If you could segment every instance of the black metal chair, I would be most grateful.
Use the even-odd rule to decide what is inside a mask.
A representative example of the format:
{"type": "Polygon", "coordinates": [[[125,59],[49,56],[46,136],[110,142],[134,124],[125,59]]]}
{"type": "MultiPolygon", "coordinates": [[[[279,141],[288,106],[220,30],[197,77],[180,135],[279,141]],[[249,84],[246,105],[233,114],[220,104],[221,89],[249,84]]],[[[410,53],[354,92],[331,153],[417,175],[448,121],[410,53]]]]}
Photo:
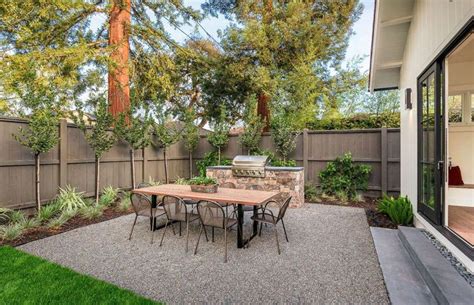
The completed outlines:
{"type": "MultiPolygon", "coordinates": [[[[141,216],[153,219],[152,226],[155,227],[156,221],[156,217],[162,216],[166,214],[163,208],[159,206],[155,208],[152,207],[152,203],[148,197],[142,194],[132,193],[130,196],[131,205],[135,213],[135,219],[129,236],[129,240],[131,240],[134,228],[136,224],[138,217],[141,216]]],[[[154,234],[152,229],[151,234],[151,243],[153,243],[154,234]]]]}
{"type": "Polygon", "coordinates": [[[139,183],[136,187],[138,189],[147,187],[151,187],[152,185],[151,183],[147,182],[143,182],[139,183]]]}
{"type": "Polygon", "coordinates": [[[224,262],[227,262],[227,231],[233,226],[238,223],[236,219],[227,217],[225,212],[223,206],[216,202],[210,201],[199,201],[197,207],[198,214],[201,221],[201,226],[197,243],[195,249],[194,254],[197,254],[197,251],[202,233],[205,230],[206,226],[214,228],[219,228],[224,230],[224,237],[225,247],[224,262]]]}
{"type": "MultiPolygon", "coordinates": [[[[248,190],[253,190],[260,191],[264,191],[264,188],[260,185],[250,185],[245,188],[248,190]]],[[[243,211],[246,212],[253,212],[254,208],[251,206],[243,206],[243,211]]]]}
{"type": "Polygon", "coordinates": [[[261,236],[262,230],[262,224],[271,224],[273,227],[277,246],[278,254],[281,254],[279,243],[278,234],[276,225],[281,222],[284,230],[286,241],[289,242],[284,222],[284,218],[292,197],[288,195],[284,195],[284,199],[278,201],[276,200],[271,200],[266,203],[259,211],[256,216],[252,216],[251,219],[260,223],[259,236],[261,236]],[[275,208],[278,209],[278,214],[274,215],[276,214],[271,210],[275,208]]]}
{"type": "Polygon", "coordinates": [[[185,202],[181,198],[173,196],[168,195],[163,197],[162,201],[162,205],[166,214],[167,218],[164,231],[160,242],[160,246],[162,246],[163,240],[167,230],[168,224],[171,222],[180,222],[180,237],[181,235],[181,222],[186,222],[186,252],[188,252],[189,230],[189,223],[199,219],[199,216],[196,214],[188,213],[188,208],[185,202]]]}

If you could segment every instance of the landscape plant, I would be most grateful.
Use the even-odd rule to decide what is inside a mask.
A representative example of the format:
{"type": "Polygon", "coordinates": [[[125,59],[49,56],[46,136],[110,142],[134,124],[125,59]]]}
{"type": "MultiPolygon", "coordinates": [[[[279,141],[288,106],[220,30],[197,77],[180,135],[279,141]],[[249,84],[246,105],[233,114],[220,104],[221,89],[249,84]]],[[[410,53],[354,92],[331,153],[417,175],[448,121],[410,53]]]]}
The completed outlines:
{"type": "Polygon", "coordinates": [[[24,228],[21,224],[15,223],[10,223],[12,224],[4,225],[0,226],[0,238],[8,241],[16,239],[22,235],[25,229],[24,228]]]}
{"type": "Polygon", "coordinates": [[[200,139],[199,131],[199,127],[195,123],[195,116],[194,111],[190,110],[186,110],[183,119],[184,127],[182,133],[182,137],[184,141],[184,145],[189,155],[189,178],[193,177],[193,155],[192,157],[193,152],[197,147],[199,143],[199,137],[200,139]]]}
{"type": "Polygon", "coordinates": [[[114,204],[117,199],[118,193],[118,189],[115,188],[111,186],[108,186],[104,188],[99,200],[99,205],[102,206],[110,206],[114,204]]]}
{"type": "Polygon", "coordinates": [[[281,163],[284,166],[292,166],[287,164],[286,164],[288,156],[296,149],[296,141],[299,133],[294,131],[288,117],[283,114],[279,114],[273,117],[271,126],[272,128],[272,132],[271,134],[277,153],[281,155],[283,159],[281,163]]]}
{"type": "Polygon", "coordinates": [[[100,185],[100,160],[104,153],[110,150],[116,141],[114,134],[110,131],[114,124],[114,120],[108,109],[108,104],[106,99],[101,95],[100,95],[89,102],[93,105],[95,120],[93,121],[88,120],[83,110],[79,105],[78,110],[78,115],[74,117],[76,125],[81,129],[84,134],[85,138],[89,145],[94,150],[95,160],[95,200],[97,205],[99,201],[100,185]]]}
{"type": "Polygon", "coordinates": [[[175,123],[170,120],[165,119],[161,118],[159,123],[154,124],[154,129],[157,140],[157,146],[161,147],[163,151],[163,158],[165,179],[165,183],[169,183],[168,170],[168,162],[167,151],[169,147],[179,141],[181,135],[175,123]]]}
{"type": "Polygon", "coordinates": [[[221,106],[220,111],[220,115],[218,119],[212,124],[213,132],[208,135],[208,140],[211,145],[216,148],[218,153],[217,158],[217,165],[221,165],[221,150],[228,144],[229,140],[229,134],[230,126],[225,115],[225,108],[221,106]]]}
{"type": "Polygon", "coordinates": [[[105,206],[98,204],[100,205],[94,205],[86,206],[80,209],[79,212],[79,213],[83,218],[88,219],[94,219],[99,217],[103,215],[104,208],[105,206]]]}
{"type": "Polygon", "coordinates": [[[48,204],[42,207],[42,208],[37,214],[37,219],[42,223],[44,223],[48,221],[55,216],[60,213],[61,209],[59,203],[55,200],[48,204]]]}
{"type": "MultiPolygon", "coordinates": [[[[134,113],[133,107],[129,115],[121,114],[118,119],[114,131],[118,138],[126,142],[130,148],[130,161],[131,177],[132,189],[136,188],[135,151],[140,149],[144,149],[150,145],[151,141],[152,124],[148,113],[141,117],[134,113]]],[[[134,111],[141,110],[139,109],[134,111]]]]}
{"type": "Polygon", "coordinates": [[[367,190],[369,177],[371,173],[371,167],[366,165],[358,164],[354,164],[351,153],[347,153],[341,157],[338,157],[333,161],[328,162],[326,168],[319,173],[321,188],[323,192],[329,195],[336,195],[352,200],[356,197],[358,191],[363,191],[367,190]]]}
{"type": "MultiPolygon", "coordinates": [[[[207,153],[206,153],[202,159],[196,162],[196,163],[198,170],[200,176],[206,176],[206,168],[210,166],[214,166],[219,165],[218,156],[217,152],[212,151],[207,153]]],[[[220,160],[220,165],[229,165],[233,162],[232,161],[228,159],[224,159],[220,160]]]]}
{"type": "Polygon", "coordinates": [[[34,156],[35,172],[35,200],[37,211],[41,210],[40,171],[40,155],[49,151],[57,145],[59,137],[58,132],[58,118],[51,107],[39,107],[34,109],[28,121],[28,126],[25,128],[20,127],[18,133],[13,135],[18,142],[24,146],[30,149],[34,156]]]}
{"type": "Polygon", "coordinates": [[[194,177],[188,180],[188,184],[191,185],[214,185],[218,184],[217,180],[214,178],[198,176],[199,177],[194,177]]]}
{"type": "Polygon", "coordinates": [[[246,148],[249,156],[258,150],[264,125],[264,123],[261,117],[257,112],[257,104],[255,99],[253,99],[248,102],[243,121],[244,121],[244,127],[243,132],[240,136],[240,144],[246,148]]]}
{"type": "Polygon", "coordinates": [[[56,198],[56,201],[61,212],[64,213],[71,213],[80,209],[86,206],[86,203],[84,199],[84,193],[76,191],[76,188],[68,185],[64,188],[59,188],[59,193],[56,198]]]}
{"type": "Polygon", "coordinates": [[[387,214],[394,223],[398,225],[410,226],[413,222],[413,211],[411,203],[407,196],[401,196],[397,198],[389,197],[385,194],[384,194],[383,198],[379,201],[377,209],[381,212],[387,214]]]}

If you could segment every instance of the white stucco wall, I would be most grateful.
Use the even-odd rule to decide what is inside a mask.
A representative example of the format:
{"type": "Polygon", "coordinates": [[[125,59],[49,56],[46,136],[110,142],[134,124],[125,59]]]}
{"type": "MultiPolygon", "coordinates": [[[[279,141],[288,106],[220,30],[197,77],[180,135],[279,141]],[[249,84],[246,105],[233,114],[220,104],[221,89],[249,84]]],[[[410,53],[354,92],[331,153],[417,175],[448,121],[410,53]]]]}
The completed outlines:
{"type": "MultiPolygon", "coordinates": [[[[409,196],[414,205],[414,209],[416,212],[417,192],[417,117],[416,108],[417,86],[417,78],[429,64],[447,44],[450,40],[474,14],[474,0],[455,0],[451,2],[447,0],[417,0],[414,5],[413,12],[413,17],[410,27],[405,48],[400,78],[400,89],[402,93],[407,87],[413,90],[412,97],[414,104],[413,110],[405,110],[404,101],[404,94],[401,94],[401,194],[409,196]]],[[[423,219],[417,215],[417,224],[424,226],[446,245],[469,269],[474,270],[474,263],[458,250],[446,239],[433,228],[423,219]]]]}

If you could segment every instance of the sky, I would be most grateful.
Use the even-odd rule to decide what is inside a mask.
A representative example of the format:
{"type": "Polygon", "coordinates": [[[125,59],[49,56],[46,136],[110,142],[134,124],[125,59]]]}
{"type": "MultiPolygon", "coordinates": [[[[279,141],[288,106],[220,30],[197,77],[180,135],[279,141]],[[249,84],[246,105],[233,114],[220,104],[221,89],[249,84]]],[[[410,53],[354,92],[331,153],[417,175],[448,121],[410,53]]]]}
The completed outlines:
{"type": "MultiPolygon", "coordinates": [[[[346,55],[346,61],[357,56],[366,56],[361,67],[363,71],[368,71],[370,64],[370,52],[372,32],[373,15],[374,5],[374,0],[360,0],[364,7],[363,13],[355,24],[353,29],[355,33],[350,39],[349,46],[346,55]]],[[[225,28],[230,22],[221,16],[218,18],[208,17],[201,24],[214,38],[218,38],[217,31],[225,28]]],[[[170,31],[174,39],[181,42],[187,39],[185,34],[175,29],[170,25],[169,31],[170,31]]],[[[191,6],[195,9],[200,9],[200,6],[203,0],[184,0],[184,5],[191,6]]],[[[186,27],[182,27],[182,30],[189,34],[193,32],[194,28],[193,26],[188,26],[186,27]]],[[[206,37],[207,35],[203,31],[199,29],[202,36],[206,37]]]]}

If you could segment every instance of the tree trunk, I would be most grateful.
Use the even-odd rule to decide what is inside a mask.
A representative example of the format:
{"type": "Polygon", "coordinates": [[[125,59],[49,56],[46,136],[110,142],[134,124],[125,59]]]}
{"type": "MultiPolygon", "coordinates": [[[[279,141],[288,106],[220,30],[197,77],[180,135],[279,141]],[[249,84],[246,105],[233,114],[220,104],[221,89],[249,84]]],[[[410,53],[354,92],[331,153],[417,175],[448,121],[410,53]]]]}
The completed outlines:
{"type": "Polygon", "coordinates": [[[221,149],[219,146],[218,151],[218,165],[222,164],[221,163],[221,149]]]}
{"type": "Polygon", "coordinates": [[[130,153],[131,171],[131,177],[132,189],[135,189],[136,184],[135,175],[135,164],[134,149],[132,148],[130,149],[130,153]]]}
{"type": "Polygon", "coordinates": [[[168,167],[167,160],[166,147],[163,148],[164,164],[165,179],[165,183],[168,184],[169,180],[168,179],[168,167]]]}
{"type": "MultiPolygon", "coordinates": [[[[109,30],[109,45],[113,47],[111,55],[113,66],[109,67],[108,82],[108,88],[109,110],[115,118],[121,113],[128,113],[130,106],[130,98],[129,75],[128,63],[129,57],[129,39],[131,19],[131,0],[112,0],[112,9],[110,13],[109,30]]],[[[129,119],[127,115],[126,119],[127,123],[129,119]]]]}
{"type": "Polygon", "coordinates": [[[41,208],[40,188],[40,154],[36,153],[34,159],[35,157],[35,200],[38,213],[39,212],[41,208]]]}
{"type": "Polygon", "coordinates": [[[192,151],[189,151],[189,178],[191,179],[193,176],[193,162],[192,151]]]}
{"type": "Polygon", "coordinates": [[[270,97],[263,92],[261,92],[258,97],[257,110],[257,112],[264,124],[263,132],[268,132],[270,129],[270,116],[269,103],[270,97]]]}
{"type": "Polygon", "coordinates": [[[100,181],[100,159],[101,158],[97,157],[95,159],[95,200],[97,206],[99,202],[100,181]]]}

